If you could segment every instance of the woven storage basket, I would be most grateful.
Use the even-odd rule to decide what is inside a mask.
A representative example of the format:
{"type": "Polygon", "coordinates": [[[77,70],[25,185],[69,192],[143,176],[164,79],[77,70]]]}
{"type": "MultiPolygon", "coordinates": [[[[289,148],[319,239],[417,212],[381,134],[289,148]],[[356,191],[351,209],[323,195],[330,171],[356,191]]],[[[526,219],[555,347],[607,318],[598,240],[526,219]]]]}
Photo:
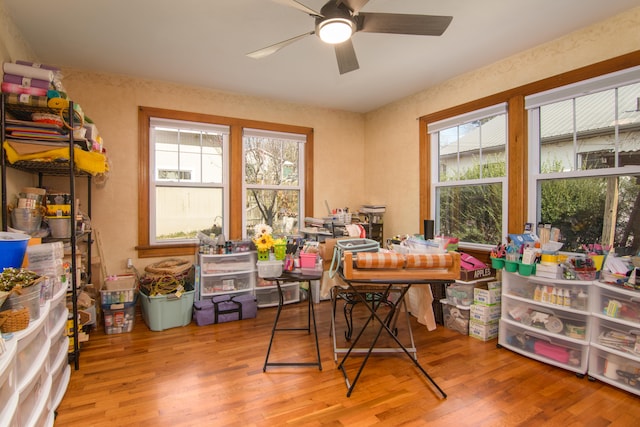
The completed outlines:
{"type": "Polygon", "coordinates": [[[0,332],[5,333],[16,332],[27,328],[29,324],[30,318],[29,308],[25,307],[20,309],[13,309],[0,312],[0,332]]]}

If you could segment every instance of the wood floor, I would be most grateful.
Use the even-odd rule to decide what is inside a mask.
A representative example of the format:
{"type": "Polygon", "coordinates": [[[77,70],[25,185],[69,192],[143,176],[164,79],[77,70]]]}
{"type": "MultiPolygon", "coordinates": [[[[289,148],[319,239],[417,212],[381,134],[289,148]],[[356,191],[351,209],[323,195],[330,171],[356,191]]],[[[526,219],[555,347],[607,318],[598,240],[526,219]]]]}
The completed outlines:
{"type": "MultiPolygon", "coordinates": [[[[323,371],[315,367],[270,367],[263,373],[263,366],[276,308],[259,309],[258,318],[201,327],[191,325],[151,333],[138,314],[132,333],[105,336],[100,325],[82,349],[79,371],[73,371],[67,392],[57,412],[55,426],[282,426],[293,425],[326,426],[630,426],[640,425],[640,397],[599,382],[577,377],[573,373],[537,362],[496,346],[496,341],[481,342],[440,326],[431,332],[411,318],[419,361],[449,397],[442,399],[405,354],[376,354],[370,358],[351,396],[347,398],[344,378],[335,361],[330,333],[331,302],[315,304],[323,371]]],[[[315,354],[313,336],[302,332],[282,332],[276,333],[270,361],[313,361],[315,354]]],[[[281,326],[301,326],[306,320],[306,302],[284,307],[281,326]]],[[[352,378],[363,356],[348,361],[347,370],[352,378]]],[[[339,322],[336,337],[343,340],[345,326],[339,322]]],[[[399,337],[407,334],[399,320],[399,337]]]]}

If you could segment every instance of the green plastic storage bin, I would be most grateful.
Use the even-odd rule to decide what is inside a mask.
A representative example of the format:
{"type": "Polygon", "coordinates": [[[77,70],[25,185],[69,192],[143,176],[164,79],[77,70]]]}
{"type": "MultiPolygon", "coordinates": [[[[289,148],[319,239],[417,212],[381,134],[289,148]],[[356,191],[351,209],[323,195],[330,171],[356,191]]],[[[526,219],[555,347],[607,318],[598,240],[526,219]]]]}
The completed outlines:
{"type": "Polygon", "coordinates": [[[176,298],[174,294],[159,296],[150,296],[140,293],[142,313],[143,319],[151,331],[160,331],[171,328],[186,326],[191,322],[195,291],[184,292],[180,298],[176,298]]]}

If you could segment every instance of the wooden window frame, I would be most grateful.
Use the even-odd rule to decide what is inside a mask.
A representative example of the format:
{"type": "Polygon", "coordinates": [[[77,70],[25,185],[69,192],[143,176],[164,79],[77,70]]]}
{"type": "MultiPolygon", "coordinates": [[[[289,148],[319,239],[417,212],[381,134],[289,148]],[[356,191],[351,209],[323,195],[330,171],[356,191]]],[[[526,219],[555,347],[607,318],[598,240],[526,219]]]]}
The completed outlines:
{"type": "Polygon", "coordinates": [[[508,139],[507,156],[508,166],[507,185],[509,197],[509,204],[507,210],[507,225],[508,233],[521,233],[527,218],[528,198],[527,113],[524,107],[524,97],[530,95],[640,65],[640,50],[534,82],[460,105],[426,115],[419,118],[419,171],[420,218],[418,226],[421,233],[424,233],[422,218],[430,218],[431,210],[430,189],[432,185],[431,178],[431,141],[427,129],[428,124],[484,108],[504,102],[508,102],[507,113],[508,139]]]}
{"type": "Polygon", "coordinates": [[[149,189],[150,160],[149,155],[149,139],[150,121],[152,117],[159,118],[226,125],[230,127],[229,178],[229,218],[225,219],[229,224],[229,239],[234,240],[242,238],[242,214],[244,205],[242,199],[243,153],[242,128],[254,128],[280,132],[302,134],[306,136],[305,151],[305,200],[303,214],[313,212],[314,187],[313,174],[313,159],[314,155],[313,128],[268,122],[233,118],[206,114],[140,106],[138,110],[138,149],[139,157],[138,180],[139,195],[138,202],[138,244],[135,248],[139,258],[181,256],[196,255],[198,245],[194,243],[161,244],[151,245],[149,231],[149,213],[150,208],[149,189]]]}

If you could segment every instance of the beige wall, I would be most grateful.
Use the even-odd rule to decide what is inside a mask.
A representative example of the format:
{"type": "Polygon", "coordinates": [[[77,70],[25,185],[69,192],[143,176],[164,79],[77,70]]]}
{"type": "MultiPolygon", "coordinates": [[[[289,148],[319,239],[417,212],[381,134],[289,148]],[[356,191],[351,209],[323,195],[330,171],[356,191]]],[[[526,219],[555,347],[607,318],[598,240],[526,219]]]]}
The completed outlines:
{"type": "Polygon", "coordinates": [[[640,7],[600,23],[583,29],[551,42],[523,52],[480,69],[461,75],[441,84],[367,114],[366,121],[365,181],[367,185],[365,193],[375,200],[381,200],[387,203],[387,213],[385,217],[385,237],[401,234],[418,232],[422,220],[419,216],[418,160],[419,148],[419,128],[417,118],[441,110],[584,66],[635,51],[640,50],[640,7]],[[395,191],[401,187],[404,191],[395,191]]]}
{"type": "MultiPolygon", "coordinates": [[[[419,229],[418,144],[418,117],[436,111],[542,78],[640,49],[640,7],[624,14],[478,70],[466,74],[365,115],[335,111],[197,88],[80,70],[64,70],[63,82],[69,94],[96,123],[104,138],[112,169],[105,184],[93,186],[92,223],[100,233],[109,274],[123,272],[126,258],[132,258],[139,269],[155,260],[136,260],[137,226],[137,213],[137,107],[141,105],[313,127],[315,131],[315,191],[313,215],[323,216],[325,199],[332,207],[347,206],[355,208],[367,202],[388,204],[385,219],[385,237],[400,233],[414,233],[419,229]]],[[[0,60],[35,59],[3,10],[0,1],[0,60]]],[[[19,176],[25,186],[31,178],[19,176]]],[[[84,191],[83,182],[79,182],[79,191],[84,191]]]]}

